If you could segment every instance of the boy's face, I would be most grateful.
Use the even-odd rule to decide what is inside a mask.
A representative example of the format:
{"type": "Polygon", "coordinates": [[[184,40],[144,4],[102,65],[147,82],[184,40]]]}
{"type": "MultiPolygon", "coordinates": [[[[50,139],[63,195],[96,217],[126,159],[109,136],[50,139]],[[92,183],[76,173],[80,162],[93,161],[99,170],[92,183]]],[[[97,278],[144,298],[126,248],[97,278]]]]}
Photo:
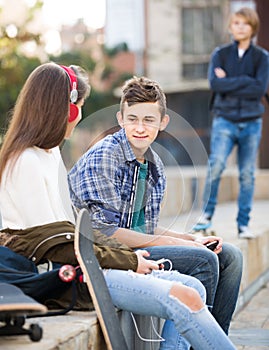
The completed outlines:
{"type": "Polygon", "coordinates": [[[231,21],[230,26],[230,31],[233,36],[234,40],[239,41],[243,41],[250,40],[252,36],[252,32],[253,33],[251,25],[248,23],[246,18],[242,16],[240,16],[234,15],[231,21]]]}
{"type": "Polygon", "coordinates": [[[157,136],[159,131],[164,130],[170,120],[168,114],[161,118],[160,107],[158,102],[153,103],[149,102],[139,103],[130,106],[125,102],[123,110],[123,116],[120,111],[117,114],[118,121],[120,126],[125,129],[126,135],[129,142],[137,158],[143,157],[143,156],[151,144],[153,143],[157,136]]]}

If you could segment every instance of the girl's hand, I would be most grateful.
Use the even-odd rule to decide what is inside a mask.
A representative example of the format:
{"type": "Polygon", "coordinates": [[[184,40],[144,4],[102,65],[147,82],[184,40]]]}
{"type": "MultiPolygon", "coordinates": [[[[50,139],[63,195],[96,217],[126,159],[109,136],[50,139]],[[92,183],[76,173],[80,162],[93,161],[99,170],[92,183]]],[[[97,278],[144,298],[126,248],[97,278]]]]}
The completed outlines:
{"type": "Polygon", "coordinates": [[[136,272],[139,273],[144,274],[148,274],[152,272],[152,270],[159,270],[159,266],[155,261],[146,259],[143,257],[148,257],[151,255],[145,250],[138,250],[134,252],[136,253],[138,260],[138,264],[136,272]]]}

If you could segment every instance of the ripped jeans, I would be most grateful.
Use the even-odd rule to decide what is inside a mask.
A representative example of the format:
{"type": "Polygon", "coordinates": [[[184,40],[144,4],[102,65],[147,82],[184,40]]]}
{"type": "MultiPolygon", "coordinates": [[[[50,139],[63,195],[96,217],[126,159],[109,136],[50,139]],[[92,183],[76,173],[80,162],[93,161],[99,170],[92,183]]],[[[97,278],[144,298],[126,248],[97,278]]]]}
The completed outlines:
{"type": "Polygon", "coordinates": [[[205,290],[201,282],[195,278],[181,274],[176,271],[153,271],[150,275],[137,274],[132,271],[114,270],[104,270],[104,274],[114,305],[119,308],[136,314],[154,316],[168,320],[164,324],[162,336],[165,340],[161,345],[161,349],[172,349],[177,350],[181,347],[175,347],[175,340],[180,337],[179,333],[189,342],[194,349],[205,349],[216,350],[223,349],[227,350],[235,348],[229,339],[208,310],[206,306],[198,311],[192,311],[184,304],[174,297],[169,295],[172,285],[177,282],[196,289],[205,303],[206,296],[205,290]]]}

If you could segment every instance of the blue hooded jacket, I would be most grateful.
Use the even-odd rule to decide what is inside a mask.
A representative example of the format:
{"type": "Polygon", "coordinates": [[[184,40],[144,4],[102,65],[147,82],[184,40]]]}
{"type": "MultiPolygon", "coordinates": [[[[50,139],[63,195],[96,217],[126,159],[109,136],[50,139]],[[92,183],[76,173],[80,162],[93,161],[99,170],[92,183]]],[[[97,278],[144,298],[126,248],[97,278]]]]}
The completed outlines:
{"type": "Polygon", "coordinates": [[[241,58],[238,55],[238,44],[235,40],[233,43],[217,47],[213,52],[208,72],[208,78],[214,97],[212,104],[212,110],[215,117],[222,117],[235,122],[241,122],[260,118],[264,111],[264,107],[261,101],[262,96],[266,93],[268,87],[269,73],[269,56],[267,51],[251,43],[248,49],[246,50],[241,58]],[[218,67],[222,68],[226,73],[226,77],[222,78],[218,78],[213,70],[218,67]]]}

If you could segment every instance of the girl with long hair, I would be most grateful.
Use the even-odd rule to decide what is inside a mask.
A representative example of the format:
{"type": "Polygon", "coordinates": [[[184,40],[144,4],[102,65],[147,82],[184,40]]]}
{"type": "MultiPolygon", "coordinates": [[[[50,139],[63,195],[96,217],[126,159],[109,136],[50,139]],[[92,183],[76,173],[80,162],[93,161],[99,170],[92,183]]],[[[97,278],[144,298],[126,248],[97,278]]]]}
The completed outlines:
{"type": "MultiPolygon", "coordinates": [[[[52,63],[46,63],[36,68],[30,75],[21,91],[14,109],[9,128],[5,136],[0,155],[0,206],[4,228],[0,233],[1,243],[38,264],[46,260],[57,263],[78,265],[73,245],[75,228],[75,219],[68,190],[67,179],[59,148],[64,139],[70,137],[74,128],[81,118],[81,108],[90,91],[86,74],[80,67],[74,66],[67,67],[52,63]]],[[[183,275],[176,272],[159,270],[159,266],[155,261],[148,259],[148,253],[144,250],[134,251],[112,239],[103,236],[95,231],[95,252],[102,268],[110,269],[104,274],[113,302],[118,308],[138,314],[157,316],[166,319],[169,324],[173,323],[177,330],[195,349],[236,349],[204,305],[205,293],[203,285],[193,277],[183,275]]],[[[161,344],[160,349],[168,349],[176,343],[169,334],[169,327],[164,326],[162,335],[164,340],[161,344]]],[[[179,349],[179,344],[172,348],[179,349]]]]}

